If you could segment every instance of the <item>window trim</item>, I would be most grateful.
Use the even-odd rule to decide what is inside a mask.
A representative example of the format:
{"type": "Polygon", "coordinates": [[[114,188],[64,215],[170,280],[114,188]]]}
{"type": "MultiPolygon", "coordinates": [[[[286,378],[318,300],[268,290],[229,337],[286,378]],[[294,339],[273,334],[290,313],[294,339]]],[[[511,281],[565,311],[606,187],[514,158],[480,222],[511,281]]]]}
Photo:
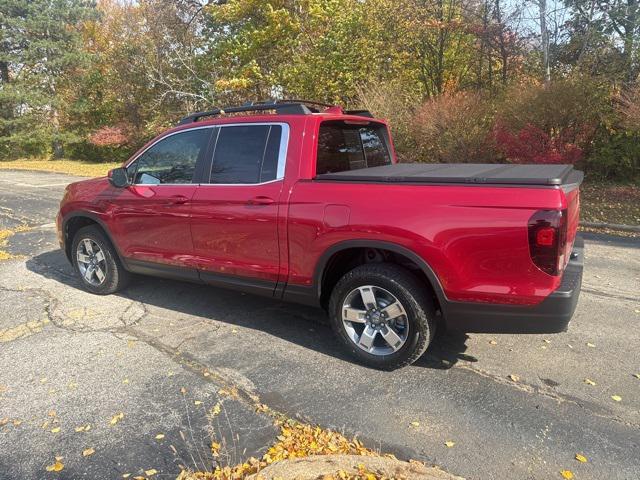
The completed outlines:
{"type": "MultiPolygon", "coordinates": [[[[125,164],[124,168],[127,169],[143,155],[157,144],[162,141],[170,137],[179,134],[197,130],[217,128],[217,124],[197,127],[184,129],[170,133],[159,138],[154,141],[146,148],[135,156],[125,164]]],[[[129,186],[151,186],[155,187],[160,186],[179,186],[198,185],[198,183],[194,183],[192,179],[192,182],[186,183],[168,183],[146,184],[141,184],[135,183],[129,186]]],[[[211,141],[211,132],[207,141],[207,144],[196,160],[196,164],[195,171],[197,172],[198,161],[206,161],[206,154],[209,149],[209,144],[211,141]]]]}
{"type": "Polygon", "coordinates": [[[200,186],[249,186],[264,185],[276,182],[283,181],[285,174],[289,140],[290,134],[290,128],[288,123],[282,122],[238,122],[219,125],[216,125],[219,129],[213,142],[213,147],[211,153],[206,160],[208,164],[208,175],[207,182],[201,182],[200,186]],[[281,132],[276,173],[276,178],[268,181],[253,183],[211,183],[211,172],[218,140],[222,129],[227,127],[248,126],[273,126],[275,125],[281,126],[281,132]]]}

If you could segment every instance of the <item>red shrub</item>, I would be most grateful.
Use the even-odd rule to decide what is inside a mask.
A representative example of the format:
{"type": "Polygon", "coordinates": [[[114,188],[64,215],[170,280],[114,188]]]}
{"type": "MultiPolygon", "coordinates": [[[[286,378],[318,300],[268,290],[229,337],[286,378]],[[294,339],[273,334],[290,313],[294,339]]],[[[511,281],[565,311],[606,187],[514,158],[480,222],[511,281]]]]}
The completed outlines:
{"type": "Polygon", "coordinates": [[[120,125],[116,126],[105,126],[100,128],[89,135],[88,139],[91,144],[101,147],[118,147],[127,144],[130,140],[129,129],[125,126],[120,125]]]}
{"type": "Polygon", "coordinates": [[[531,124],[527,124],[525,127],[514,133],[510,131],[503,125],[498,124],[495,128],[494,133],[497,148],[506,158],[515,163],[565,164],[573,164],[581,160],[583,156],[583,150],[569,140],[576,137],[575,133],[566,128],[554,136],[531,124]]]}

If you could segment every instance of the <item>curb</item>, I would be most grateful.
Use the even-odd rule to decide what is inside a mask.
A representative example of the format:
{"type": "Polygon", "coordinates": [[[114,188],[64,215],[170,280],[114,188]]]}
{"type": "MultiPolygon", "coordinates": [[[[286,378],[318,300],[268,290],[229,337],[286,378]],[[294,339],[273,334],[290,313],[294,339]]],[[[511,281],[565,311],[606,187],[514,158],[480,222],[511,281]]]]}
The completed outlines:
{"type": "Polygon", "coordinates": [[[428,467],[418,462],[406,462],[386,457],[375,457],[352,455],[320,455],[293,459],[281,460],[270,465],[254,475],[249,476],[246,480],[314,480],[325,477],[334,478],[338,477],[338,472],[357,476],[362,468],[385,478],[405,478],[413,480],[464,480],[463,478],[452,475],[436,467],[428,467]]]}
{"type": "Polygon", "coordinates": [[[597,228],[605,228],[623,231],[634,232],[640,232],[640,226],[620,224],[614,224],[603,222],[580,222],[580,226],[586,227],[597,228]]]}

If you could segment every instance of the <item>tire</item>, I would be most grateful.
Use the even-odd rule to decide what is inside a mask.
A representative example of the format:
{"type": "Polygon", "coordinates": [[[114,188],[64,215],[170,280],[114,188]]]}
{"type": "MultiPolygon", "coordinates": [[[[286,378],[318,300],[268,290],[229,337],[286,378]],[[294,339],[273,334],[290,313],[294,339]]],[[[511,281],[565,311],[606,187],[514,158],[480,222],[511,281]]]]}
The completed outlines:
{"type": "Polygon", "coordinates": [[[130,273],[124,269],[112,244],[100,228],[95,226],[88,226],[80,229],[75,235],[72,242],[71,255],[73,266],[84,288],[89,292],[100,295],[106,295],[114,293],[124,288],[130,280],[130,273]],[[80,261],[79,254],[83,255],[84,260],[88,259],[86,254],[89,248],[87,242],[91,245],[92,252],[94,252],[95,265],[80,261]],[[93,268],[93,274],[87,272],[87,268],[93,268]],[[99,277],[97,273],[98,269],[102,272],[99,277]],[[97,253],[102,251],[102,256],[97,253]]]}
{"type": "Polygon", "coordinates": [[[435,310],[427,289],[410,271],[395,264],[387,263],[372,263],[359,266],[345,274],[338,282],[332,291],[329,304],[330,323],[336,335],[356,360],[367,366],[383,370],[392,370],[412,364],[423,354],[429,345],[435,332],[435,310]],[[393,319],[380,317],[398,313],[398,309],[385,311],[384,307],[393,304],[393,297],[399,302],[402,313],[393,319]],[[373,293],[376,307],[370,302],[368,310],[365,304],[368,292],[373,293]],[[343,312],[351,318],[359,318],[353,322],[343,322],[343,312]],[[368,344],[370,338],[374,338],[372,346],[366,351],[366,345],[360,346],[359,343],[368,344]],[[366,328],[369,332],[368,340],[362,341],[366,328]],[[396,336],[390,336],[390,329],[396,336]],[[363,318],[366,311],[368,319],[363,318]]]}

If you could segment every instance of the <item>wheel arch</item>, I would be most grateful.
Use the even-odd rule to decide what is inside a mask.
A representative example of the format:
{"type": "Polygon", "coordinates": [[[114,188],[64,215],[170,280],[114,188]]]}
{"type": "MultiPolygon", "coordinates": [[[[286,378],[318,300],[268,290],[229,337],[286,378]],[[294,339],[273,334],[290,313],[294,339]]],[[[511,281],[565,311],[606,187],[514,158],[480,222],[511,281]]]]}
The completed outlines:
{"type": "Polygon", "coordinates": [[[88,212],[73,212],[65,216],[62,225],[62,229],[64,237],[65,254],[70,262],[71,260],[71,249],[74,236],[80,229],[91,225],[95,225],[102,231],[116,251],[118,258],[124,266],[126,264],[117,245],[114,241],[106,225],[96,214],[88,212]]]}
{"type": "Polygon", "coordinates": [[[432,290],[439,307],[443,315],[448,301],[439,279],[429,264],[421,257],[411,250],[401,245],[391,242],[376,240],[359,239],[357,240],[347,240],[333,245],[323,252],[318,261],[314,272],[313,283],[314,294],[322,306],[326,302],[328,292],[325,290],[332,285],[327,285],[327,275],[330,271],[332,262],[335,258],[340,258],[340,254],[352,250],[363,250],[370,249],[389,252],[407,260],[417,267],[428,283],[428,285],[432,290]]]}

